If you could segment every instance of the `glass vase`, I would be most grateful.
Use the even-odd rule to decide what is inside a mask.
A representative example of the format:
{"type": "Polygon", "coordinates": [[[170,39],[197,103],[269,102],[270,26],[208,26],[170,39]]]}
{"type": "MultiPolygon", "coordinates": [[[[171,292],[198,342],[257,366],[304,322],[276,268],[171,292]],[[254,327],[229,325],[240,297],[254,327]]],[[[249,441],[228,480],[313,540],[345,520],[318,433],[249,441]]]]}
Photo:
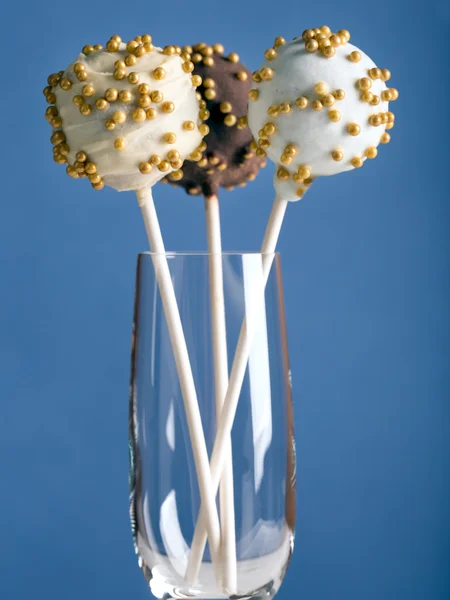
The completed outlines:
{"type": "MultiPolygon", "coordinates": [[[[154,596],[158,598],[272,598],[280,588],[293,548],[295,513],[295,454],[292,407],[280,260],[277,254],[270,257],[271,266],[267,282],[264,286],[263,261],[268,259],[260,254],[227,253],[213,258],[219,260],[223,279],[223,303],[225,314],[226,351],[230,370],[244,315],[253,321],[252,338],[247,367],[231,434],[231,450],[227,456],[229,502],[221,504],[221,490],[217,495],[217,507],[223,544],[232,539],[233,560],[227,564],[234,577],[233,590],[221,578],[222,558],[213,563],[208,543],[195,583],[186,579],[190,549],[201,505],[199,488],[184,404],[167,321],[160,295],[154,267],[156,255],[144,253],[138,256],[133,332],[129,431],[130,477],[130,511],[134,543],[140,566],[154,596]]],[[[220,415],[215,396],[215,374],[210,283],[211,254],[169,253],[158,259],[167,260],[188,351],[207,451],[211,456],[220,415]]]]}

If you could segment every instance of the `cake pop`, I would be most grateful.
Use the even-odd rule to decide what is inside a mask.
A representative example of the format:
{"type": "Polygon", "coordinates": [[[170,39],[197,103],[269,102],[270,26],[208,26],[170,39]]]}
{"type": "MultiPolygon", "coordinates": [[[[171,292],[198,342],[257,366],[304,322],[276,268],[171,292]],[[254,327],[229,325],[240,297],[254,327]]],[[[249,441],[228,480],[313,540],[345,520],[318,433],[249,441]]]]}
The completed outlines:
{"type": "Polygon", "coordinates": [[[192,74],[194,65],[181,51],[179,46],[167,46],[163,49],[154,46],[150,35],[146,34],[124,43],[118,35],[111,37],[105,47],[86,45],[79,56],[66,70],[50,75],[44,93],[49,104],[45,115],[55,131],[51,137],[55,162],[66,165],[66,172],[73,178],[88,178],[94,189],[100,189],[106,184],[120,191],[138,189],[151,186],[170,172],[178,172],[185,158],[199,147],[203,135],[199,126],[199,105],[194,89],[202,82],[199,77],[192,74]]]}
{"type": "Polygon", "coordinates": [[[171,173],[166,178],[169,182],[183,187],[189,194],[200,195],[207,197],[217,195],[220,187],[231,190],[236,186],[243,186],[248,182],[254,180],[260,167],[265,163],[265,159],[250,149],[252,138],[246,116],[249,91],[251,87],[251,72],[241,63],[237,52],[224,53],[224,47],[220,44],[208,45],[203,42],[192,46],[184,46],[183,53],[194,65],[194,75],[201,77],[202,83],[197,92],[201,110],[200,115],[206,124],[208,131],[204,139],[207,148],[194,154],[198,162],[186,161],[181,172],[171,173]]]}

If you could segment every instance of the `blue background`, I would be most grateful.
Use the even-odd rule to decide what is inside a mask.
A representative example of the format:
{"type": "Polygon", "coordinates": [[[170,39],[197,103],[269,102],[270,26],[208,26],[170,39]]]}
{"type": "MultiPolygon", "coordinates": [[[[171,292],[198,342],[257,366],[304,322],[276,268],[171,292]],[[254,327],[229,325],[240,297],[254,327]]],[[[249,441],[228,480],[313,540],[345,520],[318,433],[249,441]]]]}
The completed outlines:
{"type": "MultiPolygon", "coordinates": [[[[254,70],[275,36],[295,37],[305,28],[323,24],[351,30],[353,42],[393,73],[392,84],[401,91],[392,143],[382,148],[378,158],[360,170],[317,182],[304,200],[290,208],[281,239],[291,361],[294,378],[298,454],[299,508],[297,547],[279,599],[448,600],[450,593],[449,566],[449,201],[447,173],[449,156],[448,51],[450,12],[447,2],[379,1],[370,5],[345,0],[339,3],[258,2],[194,3],[192,11],[183,0],[163,2],[11,3],[3,11],[3,63],[1,160],[3,189],[0,207],[0,401],[0,596],[6,600],[34,597],[50,600],[150,598],[133,553],[127,513],[127,410],[130,335],[136,253],[148,248],[139,212],[132,193],[94,192],[86,182],[70,180],[52,160],[42,89],[49,73],[67,66],[84,43],[104,43],[113,32],[127,38],[148,31],[159,45],[218,41],[237,53],[254,70]]],[[[259,246],[272,199],[271,166],[246,188],[222,195],[224,248],[254,250],[259,246]]],[[[168,249],[205,249],[203,202],[161,184],[154,192],[168,249]]]]}

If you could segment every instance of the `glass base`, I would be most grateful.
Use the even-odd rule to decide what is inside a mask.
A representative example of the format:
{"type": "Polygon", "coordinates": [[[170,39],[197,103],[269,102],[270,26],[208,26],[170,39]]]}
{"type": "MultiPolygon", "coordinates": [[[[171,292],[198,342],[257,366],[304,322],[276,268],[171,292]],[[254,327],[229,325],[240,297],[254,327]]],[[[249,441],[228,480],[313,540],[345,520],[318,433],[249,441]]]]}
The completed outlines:
{"type": "Polygon", "coordinates": [[[284,543],[276,551],[254,559],[242,560],[238,561],[237,568],[238,593],[230,595],[216,582],[213,565],[209,562],[202,563],[199,575],[199,584],[188,587],[183,578],[187,563],[187,559],[178,561],[150,550],[142,544],[142,538],[138,534],[139,560],[140,567],[153,595],[161,600],[178,599],[190,600],[194,599],[217,600],[266,600],[274,597],[280,587],[292,554],[294,535],[287,529],[284,543]],[[147,565],[154,564],[153,569],[147,565]],[[174,571],[179,575],[174,577],[174,571]]]}

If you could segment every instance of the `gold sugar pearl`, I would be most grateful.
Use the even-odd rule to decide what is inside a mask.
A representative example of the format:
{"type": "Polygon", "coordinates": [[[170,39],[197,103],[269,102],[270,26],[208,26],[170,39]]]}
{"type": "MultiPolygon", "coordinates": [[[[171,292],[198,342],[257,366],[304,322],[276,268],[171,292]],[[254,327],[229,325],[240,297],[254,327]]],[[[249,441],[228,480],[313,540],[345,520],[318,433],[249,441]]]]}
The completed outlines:
{"type": "Polygon", "coordinates": [[[361,101],[367,103],[371,103],[373,99],[374,96],[373,93],[367,90],[366,90],[362,92],[360,96],[361,101]]]}
{"type": "Polygon", "coordinates": [[[253,101],[255,101],[258,99],[259,95],[259,91],[256,89],[251,89],[248,93],[248,98],[253,101]]]}
{"type": "Polygon", "coordinates": [[[101,44],[97,44],[93,46],[95,52],[96,51],[103,49],[103,46],[101,44]]]}
{"type": "Polygon", "coordinates": [[[260,70],[260,75],[263,81],[268,81],[272,80],[274,75],[274,71],[270,68],[269,67],[265,67],[260,70]]]}
{"type": "Polygon", "coordinates": [[[203,82],[203,86],[206,88],[211,88],[215,87],[215,82],[212,78],[208,77],[206,78],[205,78],[203,82]]]}
{"type": "Polygon", "coordinates": [[[151,97],[148,95],[143,94],[145,95],[140,95],[138,99],[138,105],[142,108],[146,108],[150,106],[151,102],[151,97]]]}
{"type": "Polygon", "coordinates": [[[125,79],[126,75],[126,70],[121,68],[122,69],[117,69],[113,72],[113,76],[115,80],[121,80],[125,79]]]}
{"type": "Polygon", "coordinates": [[[83,163],[87,160],[87,156],[85,152],[81,151],[76,153],[76,160],[81,163],[83,163]]]}
{"type": "Polygon", "coordinates": [[[125,69],[126,67],[126,65],[124,61],[122,60],[116,60],[114,64],[115,69],[125,69]]]}
{"type": "Polygon", "coordinates": [[[291,104],[287,102],[282,102],[279,107],[279,111],[283,114],[288,114],[290,113],[292,108],[291,104]]]}
{"type": "Polygon", "coordinates": [[[215,53],[219,54],[223,54],[224,52],[224,46],[221,44],[217,43],[213,45],[213,49],[215,53]]]}
{"type": "Polygon", "coordinates": [[[150,92],[150,86],[146,83],[141,83],[138,87],[138,93],[142,95],[148,95],[150,92]]]}
{"type": "Polygon", "coordinates": [[[391,71],[390,73],[389,69],[381,69],[381,80],[385,82],[389,80],[391,77],[391,71]]]}
{"type": "Polygon", "coordinates": [[[112,116],[112,120],[117,124],[123,124],[126,120],[126,114],[124,111],[118,110],[114,112],[112,116]]]}
{"type": "Polygon", "coordinates": [[[72,82],[69,78],[65,77],[64,77],[60,80],[59,84],[62,89],[66,91],[70,89],[72,86],[72,82]]]}
{"type": "Polygon", "coordinates": [[[183,124],[183,129],[186,131],[193,131],[195,128],[195,123],[192,121],[185,121],[183,124]]]}
{"type": "Polygon", "coordinates": [[[119,93],[117,89],[115,88],[107,88],[105,91],[105,97],[108,102],[115,102],[118,98],[119,93]]]}
{"type": "Polygon", "coordinates": [[[121,90],[119,93],[119,100],[124,103],[129,103],[132,99],[132,93],[128,90],[121,90]]]}
{"type": "Polygon", "coordinates": [[[214,66],[214,59],[211,57],[207,57],[203,58],[203,64],[208,67],[210,67],[214,66]]]}
{"type": "Polygon", "coordinates": [[[148,162],[141,162],[139,165],[139,171],[143,174],[149,174],[153,169],[152,165],[148,162]]]}
{"type": "Polygon", "coordinates": [[[258,132],[258,134],[260,138],[267,137],[265,133],[264,134],[264,130],[262,127],[258,132]]]}
{"type": "Polygon", "coordinates": [[[125,65],[129,67],[134,66],[137,62],[137,57],[132,54],[128,54],[130,55],[127,55],[124,62],[125,62],[125,65]]]}
{"type": "Polygon", "coordinates": [[[320,111],[323,109],[323,105],[321,101],[317,100],[314,100],[311,105],[312,109],[316,111],[320,111]]]}
{"type": "Polygon", "coordinates": [[[152,41],[152,36],[149,34],[145,34],[141,36],[141,39],[142,43],[151,43],[152,41]]]}
{"type": "Polygon", "coordinates": [[[253,152],[257,151],[258,145],[255,140],[252,140],[249,145],[249,149],[253,152]]]}
{"type": "Polygon", "coordinates": [[[361,131],[361,128],[359,124],[355,123],[349,123],[347,127],[347,131],[350,135],[355,136],[359,135],[361,131]]]}
{"type": "Polygon", "coordinates": [[[295,145],[293,144],[289,144],[285,147],[284,151],[284,155],[285,154],[292,157],[296,155],[297,151],[297,149],[295,145]]]}
{"type": "Polygon", "coordinates": [[[321,96],[326,94],[328,91],[328,87],[326,83],[324,82],[318,82],[314,87],[314,92],[315,90],[316,94],[321,96]]]}
{"type": "Polygon", "coordinates": [[[73,67],[74,72],[76,73],[80,71],[84,71],[86,70],[86,66],[82,63],[75,63],[73,67]]]}
{"type": "Polygon", "coordinates": [[[175,105],[173,102],[167,101],[161,105],[161,109],[164,113],[169,114],[175,111],[175,105]]]}
{"type": "Polygon", "coordinates": [[[306,97],[302,96],[302,97],[297,98],[295,102],[297,107],[298,108],[302,110],[306,108],[308,105],[308,100],[306,97]]]}
{"type": "Polygon", "coordinates": [[[393,112],[389,111],[385,113],[385,114],[387,118],[387,122],[389,123],[393,123],[395,120],[395,116],[393,112]]]}
{"type": "Polygon", "coordinates": [[[248,76],[247,72],[243,71],[240,71],[236,73],[236,78],[241,81],[247,81],[248,77],[248,76]]]}
{"type": "Polygon", "coordinates": [[[175,143],[177,138],[175,133],[172,132],[168,132],[163,135],[163,141],[169,144],[171,144],[175,143]]]}
{"type": "Polygon", "coordinates": [[[104,110],[108,108],[109,106],[109,105],[108,101],[104,98],[99,98],[95,101],[95,105],[98,110],[104,110]]]}
{"type": "Polygon", "coordinates": [[[54,104],[56,101],[56,94],[54,93],[49,93],[48,95],[47,93],[46,99],[47,103],[52,104],[54,104]]]}
{"type": "Polygon", "coordinates": [[[270,141],[267,139],[260,139],[258,142],[259,146],[264,150],[265,150],[271,146],[270,141]]]}
{"type": "Polygon", "coordinates": [[[173,181],[178,181],[182,179],[184,174],[182,170],[178,170],[173,172],[169,175],[169,178],[173,181]]]}
{"type": "Polygon", "coordinates": [[[109,52],[117,52],[119,49],[119,45],[121,45],[117,42],[112,40],[109,40],[106,45],[106,50],[109,52]]]}
{"type": "Polygon", "coordinates": [[[252,73],[252,80],[257,83],[261,83],[262,79],[260,74],[259,71],[256,71],[252,73]]]}
{"type": "MultiPolygon", "coordinates": [[[[63,142],[54,147],[58,149],[58,150],[61,155],[65,156],[70,152],[70,148],[67,143],[63,142]]],[[[85,161],[80,161],[83,162],[85,161]]]]}
{"type": "Polygon", "coordinates": [[[170,163],[172,168],[176,169],[180,169],[183,165],[183,160],[179,159],[180,160],[175,160],[170,163]]]}
{"type": "Polygon", "coordinates": [[[394,101],[398,99],[399,95],[399,93],[397,89],[395,88],[389,88],[390,100],[390,101],[394,101]]]}
{"type": "Polygon", "coordinates": [[[266,50],[264,54],[265,58],[270,61],[275,59],[277,57],[277,53],[275,49],[274,48],[270,48],[266,50]]]}
{"type": "Polygon", "coordinates": [[[158,168],[161,172],[165,172],[169,171],[171,167],[170,162],[166,161],[167,160],[163,160],[159,163],[158,168]]]}
{"type": "Polygon", "coordinates": [[[78,71],[76,74],[78,81],[83,82],[87,80],[88,76],[86,71],[78,71]]]}
{"type": "Polygon", "coordinates": [[[126,142],[124,138],[116,138],[114,142],[114,148],[117,150],[121,151],[125,150],[126,146],[126,142]]]}
{"type": "Polygon", "coordinates": [[[84,103],[80,106],[79,110],[82,115],[87,116],[92,113],[92,107],[88,103],[84,103]]]}
{"type": "Polygon", "coordinates": [[[191,79],[193,87],[199,87],[202,83],[202,78],[198,75],[193,75],[191,79]]]}
{"type": "Polygon", "coordinates": [[[93,162],[87,162],[85,166],[85,172],[91,175],[96,173],[97,169],[96,164],[93,162]]]}
{"type": "Polygon", "coordinates": [[[369,124],[372,126],[378,127],[379,126],[382,124],[382,119],[381,115],[377,114],[373,115],[369,118],[369,124]]]}
{"type": "Polygon", "coordinates": [[[73,104],[75,104],[75,106],[80,107],[83,103],[84,105],[84,100],[83,96],[79,95],[75,95],[72,99],[73,104]]]}
{"type": "Polygon", "coordinates": [[[170,55],[174,55],[176,52],[175,47],[172,45],[167,45],[169,46],[165,46],[163,50],[163,54],[170,56],[170,55]]]}
{"type": "Polygon", "coordinates": [[[183,70],[185,73],[189,73],[193,72],[194,68],[194,63],[191,61],[185,61],[182,66],[183,70]]]}
{"type": "Polygon", "coordinates": [[[228,54],[228,60],[233,63],[238,63],[239,61],[239,56],[236,52],[232,52],[228,54]]]}
{"type": "Polygon", "coordinates": [[[335,103],[335,97],[331,94],[326,94],[326,95],[322,97],[321,101],[324,106],[329,107],[333,106],[335,103]]]}
{"type": "Polygon", "coordinates": [[[51,143],[55,145],[66,141],[66,137],[63,131],[57,131],[52,134],[52,135],[50,139],[51,143]]]}
{"type": "Polygon", "coordinates": [[[105,122],[105,128],[110,131],[115,129],[116,125],[115,121],[112,119],[107,119],[105,122]]]}
{"type": "Polygon", "coordinates": [[[279,112],[279,107],[276,105],[272,105],[268,108],[267,113],[268,115],[272,117],[274,117],[278,116],[279,112]]]}
{"type": "Polygon", "coordinates": [[[349,60],[352,62],[356,63],[360,62],[361,58],[361,56],[360,52],[356,51],[352,51],[348,56],[349,60]]]}
{"type": "Polygon", "coordinates": [[[51,93],[52,93],[53,88],[51,87],[53,86],[47,86],[43,89],[43,93],[45,97],[46,96],[51,93]]]}
{"type": "Polygon", "coordinates": [[[94,87],[90,84],[87,84],[82,87],[82,93],[84,97],[91,97],[94,95],[95,91],[94,87]]]}
{"type": "Polygon", "coordinates": [[[300,198],[302,198],[305,192],[306,191],[302,188],[298,188],[296,191],[296,196],[300,198]]]}
{"type": "Polygon", "coordinates": [[[232,110],[232,106],[230,102],[222,102],[219,107],[220,111],[223,113],[230,113],[232,110]]]}
{"type": "Polygon", "coordinates": [[[194,53],[193,55],[192,53],[191,60],[192,62],[197,63],[201,62],[203,57],[202,56],[202,55],[198,53],[194,53]]]}
{"type": "Polygon", "coordinates": [[[67,175],[74,178],[78,178],[78,173],[77,175],[75,168],[74,170],[73,166],[69,165],[68,167],[67,165],[66,171],[67,175]]]}
{"type": "Polygon", "coordinates": [[[166,73],[165,69],[161,67],[157,67],[157,68],[153,70],[152,75],[156,80],[162,80],[166,77],[166,73]]]}
{"type": "Polygon", "coordinates": [[[99,191],[104,188],[105,185],[103,180],[101,179],[100,181],[94,184],[92,184],[92,188],[97,191],[99,191]]]}
{"type": "Polygon", "coordinates": [[[241,116],[243,117],[239,117],[237,124],[237,128],[241,130],[242,129],[246,129],[244,128],[248,127],[248,120],[247,116],[241,116]]]}
{"type": "Polygon", "coordinates": [[[274,43],[274,47],[275,49],[281,46],[286,44],[286,41],[284,37],[280,36],[279,36],[275,39],[274,43]]]}
{"type": "Polygon", "coordinates": [[[380,97],[377,95],[373,95],[372,99],[371,99],[370,103],[372,106],[376,106],[380,104],[380,97]]]}
{"type": "Polygon", "coordinates": [[[345,95],[345,91],[342,89],[338,89],[333,92],[333,96],[339,101],[344,99],[346,94],[345,95]]]}
{"type": "Polygon", "coordinates": [[[315,33],[314,30],[310,29],[307,29],[303,31],[302,35],[302,39],[306,41],[314,38],[315,37],[315,33]]]}
{"type": "Polygon", "coordinates": [[[203,123],[198,126],[198,129],[202,136],[205,136],[209,133],[210,129],[208,125],[204,123],[203,123]]]}
{"type": "Polygon", "coordinates": [[[394,122],[390,123],[387,123],[385,127],[386,130],[389,130],[393,128],[394,126],[394,122]]]}
{"type": "MultiPolygon", "coordinates": [[[[55,107],[57,106],[50,106],[46,108],[45,114],[47,119],[50,118],[58,116],[58,109],[55,107]]],[[[83,98],[81,96],[81,98],[83,102],[83,98]]]]}
{"type": "Polygon", "coordinates": [[[194,161],[197,162],[201,160],[202,158],[202,152],[198,150],[196,150],[190,154],[189,159],[194,161]]]}
{"type": "Polygon", "coordinates": [[[54,73],[49,76],[47,80],[48,85],[49,85],[52,87],[56,87],[58,84],[60,80],[60,76],[56,73],[54,73]]]}
{"type": "Polygon", "coordinates": [[[119,44],[123,43],[122,42],[122,38],[118,35],[112,35],[110,39],[111,40],[119,44]]]}
{"type": "Polygon", "coordinates": [[[372,82],[369,78],[365,77],[362,77],[364,78],[359,79],[357,83],[359,89],[364,91],[366,90],[370,90],[372,86],[372,82]]]}
{"type": "Polygon", "coordinates": [[[289,180],[290,176],[289,171],[283,167],[279,167],[277,171],[277,178],[281,181],[285,181],[289,180]]]}
{"type": "Polygon", "coordinates": [[[288,154],[283,153],[280,158],[280,162],[285,165],[288,165],[292,163],[292,157],[287,155],[288,154]]]}
{"type": "Polygon", "coordinates": [[[310,39],[305,43],[305,47],[307,51],[312,53],[317,51],[319,47],[319,46],[318,42],[314,39],[310,39]]]}
{"type": "Polygon", "coordinates": [[[381,135],[380,140],[380,141],[382,144],[386,144],[390,142],[391,138],[390,134],[389,134],[386,132],[385,132],[381,135]]]}
{"type": "Polygon", "coordinates": [[[229,114],[224,118],[224,124],[229,127],[234,126],[237,122],[237,118],[235,115],[229,114]]]}
{"type": "Polygon", "coordinates": [[[299,167],[297,172],[300,178],[305,179],[309,178],[311,174],[311,168],[307,166],[303,165],[299,167]]]}
{"type": "Polygon", "coordinates": [[[324,25],[320,27],[321,32],[326,35],[329,36],[331,35],[331,30],[329,26],[324,25]]]}
{"type": "Polygon", "coordinates": [[[333,150],[331,153],[333,160],[337,162],[342,161],[344,155],[343,151],[339,150],[333,150]]]}
{"type": "Polygon", "coordinates": [[[134,50],[133,53],[135,56],[139,58],[143,56],[148,52],[143,44],[139,44],[134,50]]]}
{"type": "Polygon", "coordinates": [[[333,122],[339,122],[341,119],[341,113],[337,110],[330,110],[328,113],[328,115],[329,119],[333,122]]]}
{"type": "Polygon", "coordinates": [[[167,154],[167,158],[171,161],[175,161],[180,159],[180,153],[176,150],[170,150],[167,154]]]}
{"type": "Polygon", "coordinates": [[[157,114],[157,112],[155,108],[150,108],[146,110],[146,117],[148,120],[152,120],[156,118],[157,114]]]}
{"type": "Polygon", "coordinates": [[[146,119],[146,113],[144,109],[142,108],[136,108],[132,113],[132,119],[136,122],[144,122],[146,119]]]}
{"type": "Polygon", "coordinates": [[[319,49],[322,50],[327,47],[332,45],[329,39],[325,37],[322,33],[321,35],[323,36],[322,38],[318,37],[316,37],[319,43],[319,49]]]}
{"type": "Polygon", "coordinates": [[[276,132],[276,126],[272,123],[268,123],[264,125],[263,129],[264,133],[268,136],[274,135],[276,132]]]}
{"type": "Polygon", "coordinates": [[[342,39],[339,35],[335,34],[332,34],[329,39],[331,44],[333,47],[337,47],[341,45],[342,43],[342,39]]]}
{"type": "Polygon", "coordinates": [[[213,100],[216,96],[216,92],[213,88],[209,88],[205,90],[204,94],[205,98],[209,100],[213,100]]]}
{"type": "Polygon", "coordinates": [[[360,157],[355,157],[351,159],[351,163],[354,168],[359,168],[363,166],[363,159],[360,157]]]}
{"type": "Polygon", "coordinates": [[[214,51],[212,47],[211,46],[207,46],[201,49],[201,54],[204,56],[212,56],[214,53],[214,51]]]}
{"type": "Polygon", "coordinates": [[[373,159],[377,156],[378,152],[377,148],[374,146],[370,146],[372,147],[368,147],[365,151],[365,156],[369,159],[373,159]]]}
{"type": "Polygon", "coordinates": [[[330,45],[322,49],[322,52],[323,56],[329,59],[335,56],[336,52],[334,47],[330,45]]]}
{"type": "Polygon", "coordinates": [[[206,109],[201,109],[199,112],[199,118],[204,121],[208,119],[210,116],[210,111],[206,109]]]}
{"type": "Polygon", "coordinates": [[[51,126],[54,128],[58,128],[62,127],[63,122],[61,117],[57,116],[59,117],[54,117],[51,121],[51,126]]]}
{"type": "Polygon", "coordinates": [[[380,69],[375,67],[368,70],[369,77],[374,80],[379,79],[380,79],[382,74],[380,69]]]}
{"type": "Polygon", "coordinates": [[[208,160],[209,164],[213,165],[214,166],[219,164],[220,162],[220,158],[216,156],[210,156],[208,160]]]}
{"type": "Polygon", "coordinates": [[[91,45],[85,45],[82,49],[82,53],[86,55],[88,55],[94,52],[94,47],[91,45]]]}
{"type": "Polygon", "coordinates": [[[136,72],[132,72],[128,75],[127,80],[128,78],[129,83],[134,85],[139,83],[140,77],[138,73],[136,72]]]}
{"type": "Polygon", "coordinates": [[[155,154],[150,157],[149,162],[154,166],[158,166],[161,162],[162,160],[160,156],[155,154]]]}
{"type": "Polygon", "coordinates": [[[340,37],[345,40],[345,41],[347,44],[350,39],[350,33],[348,30],[342,29],[337,32],[340,37]]]}

